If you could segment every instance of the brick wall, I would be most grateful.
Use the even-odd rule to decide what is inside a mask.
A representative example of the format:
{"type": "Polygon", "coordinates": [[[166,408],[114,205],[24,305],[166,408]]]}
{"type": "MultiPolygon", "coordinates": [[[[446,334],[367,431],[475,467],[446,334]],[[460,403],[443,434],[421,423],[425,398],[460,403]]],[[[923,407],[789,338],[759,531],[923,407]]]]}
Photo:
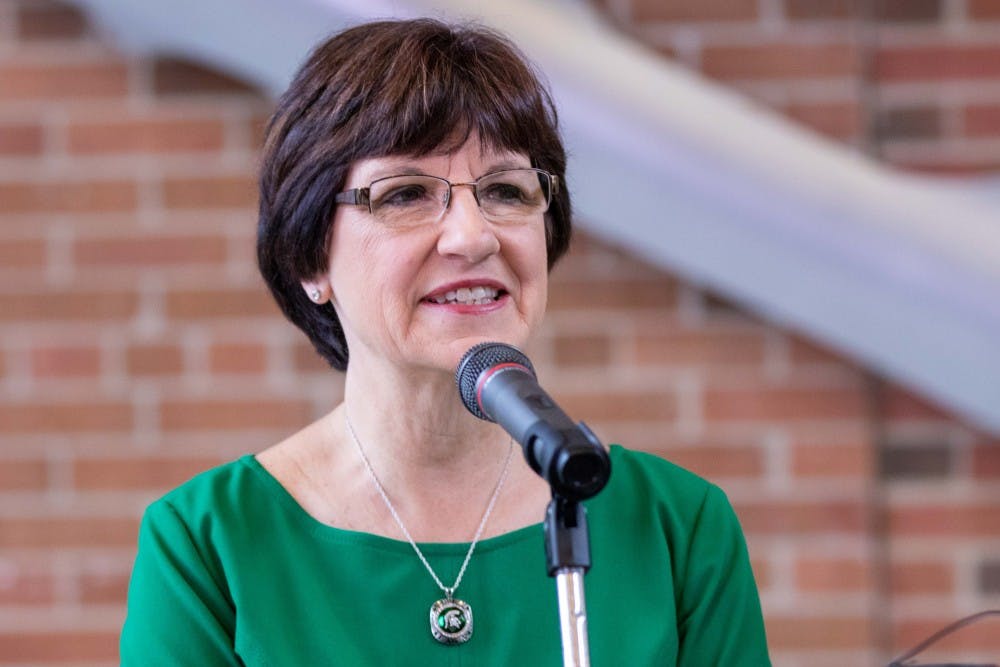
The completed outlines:
{"type": "MultiPolygon", "coordinates": [[[[659,338],[657,357],[636,359],[648,373],[685,374],[678,400],[690,410],[674,419],[679,428],[692,412],[703,421],[686,429],[687,441],[667,443],[664,454],[719,481],[731,495],[749,533],[762,588],[772,648],[779,664],[877,664],[959,617],[1000,605],[1000,444],[911,393],[793,334],[747,317],[764,339],[735,338],[731,318],[719,333],[710,297],[687,285],[693,307],[679,310],[697,324],[687,339],[643,330],[634,347],[641,356],[646,340],[659,338]],[[737,470],[732,450],[717,450],[717,432],[741,443],[737,470]]],[[[593,0],[606,20],[660,53],[824,135],[900,168],[941,173],[995,174],[1000,167],[1000,1],[985,0],[593,0]]],[[[925,660],[967,657],[996,660],[1000,652],[1000,620],[990,620],[960,633],[925,660]]]]}
{"type": "MultiPolygon", "coordinates": [[[[0,1],[0,665],[113,665],[139,514],[150,500],[203,468],[265,447],[328,409],[340,397],[341,377],[324,369],[301,336],[282,320],[263,289],[253,263],[255,149],[270,102],[242,83],[183,60],[128,57],[100,38],[73,7],[40,0],[0,1]]],[[[914,395],[791,330],[781,329],[719,296],[583,236],[553,275],[550,313],[533,355],[553,393],[604,438],[655,451],[720,483],[733,500],[747,530],[777,665],[873,665],[956,617],[1000,603],[1000,444],[914,395]]],[[[870,136],[857,82],[857,45],[846,37],[857,27],[848,2],[797,2],[607,3],[617,21],[676,56],[838,138],[861,146],[870,136]]],[[[891,82],[887,73],[878,108],[887,128],[925,113],[949,119],[932,141],[884,138],[877,152],[896,160],[895,146],[957,145],[947,133],[976,126],[988,143],[998,98],[989,100],[990,82],[891,82]],[[952,92],[932,100],[936,87],[952,92]]],[[[898,3],[882,10],[897,39],[984,40],[1000,14],[991,2],[898,3]]],[[[963,635],[966,655],[998,654],[996,624],[963,635]]],[[[984,168],[974,157],[934,162],[934,168],[984,168]]]]}
{"type": "Polygon", "coordinates": [[[701,0],[591,0],[609,20],[658,51],[834,139],[853,144],[901,168],[942,173],[980,173],[1000,169],[1000,4],[995,0],[701,0]]]}

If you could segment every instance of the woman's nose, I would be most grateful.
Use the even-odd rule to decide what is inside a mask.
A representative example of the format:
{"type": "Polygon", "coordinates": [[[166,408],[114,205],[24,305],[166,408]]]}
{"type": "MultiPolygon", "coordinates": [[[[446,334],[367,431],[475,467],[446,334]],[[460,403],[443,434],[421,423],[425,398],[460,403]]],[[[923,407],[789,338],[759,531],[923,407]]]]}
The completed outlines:
{"type": "Polygon", "coordinates": [[[453,186],[448,207],[439,222],[440,229],[437,248],[442,255],[466,258],[470,263],[476,263],[497,252],[501,246],[494,227],[484,216],[477,202],[471,185],[453,186]]]}

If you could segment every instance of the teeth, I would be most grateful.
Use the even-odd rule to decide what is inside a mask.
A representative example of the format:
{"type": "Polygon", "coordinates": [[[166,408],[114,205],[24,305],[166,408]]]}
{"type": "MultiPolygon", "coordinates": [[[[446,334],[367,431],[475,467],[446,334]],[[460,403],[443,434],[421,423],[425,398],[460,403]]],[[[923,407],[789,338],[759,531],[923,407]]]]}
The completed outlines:
{"type": "Polygon", "coordinates": [[[476,286],[472,288],[460,288],[456,290],[449,291],[443,295],[436,296],[433,300],[438,304],[453,303],[458,303],[464,305],[481,305],[492,303],[498,296],[499,290],[491,287],[483,286],[476,286]]]}

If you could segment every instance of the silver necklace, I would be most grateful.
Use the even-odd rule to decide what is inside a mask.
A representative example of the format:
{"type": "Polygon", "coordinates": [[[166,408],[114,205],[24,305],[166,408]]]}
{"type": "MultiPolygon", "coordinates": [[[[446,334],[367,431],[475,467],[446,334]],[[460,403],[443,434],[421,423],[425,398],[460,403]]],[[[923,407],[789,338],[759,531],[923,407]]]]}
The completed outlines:
{"type": "Polygon", "coordinates": [[[429,616],[431,635],[440,643],[451,645],[463,643],[469,640],[473,631],[473,616],[471,606],[466,602],[453,596],[460,584],[473,553],[496,502],[507,476],[513,451],[513,440],[511,440],[502,471],[455,580],[451,587],[445,586],[429,563],[405,526],[384,488],[367,456],[350,420],[345,410],[345,422],[349,433],[356,446],[368,473],[381,497],[396,523],[409,542],[422,563],[443,593],[445,597],[434,602],[431,606],[429,616]]]}

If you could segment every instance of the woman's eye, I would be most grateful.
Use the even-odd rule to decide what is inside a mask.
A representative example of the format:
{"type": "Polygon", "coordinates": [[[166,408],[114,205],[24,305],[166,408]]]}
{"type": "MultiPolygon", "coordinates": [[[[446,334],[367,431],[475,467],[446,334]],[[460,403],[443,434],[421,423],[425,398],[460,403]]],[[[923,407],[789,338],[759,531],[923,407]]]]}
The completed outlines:
{"type": "Polygon", "coordinates": [[[509,183],[496,183],[489,186],[483,194],[486,198],[501,202],[522,202],[530,198],[520,187],[515,184],[509,183]]]}
{"type": "Polygon", "coordinates": [[[395,188],[381,196],[377,202],[377,206],[407,206],[416,204],[426,202],[429,196],[427,190],[423,186],[415,185],[408,185],[395,188]]]}

